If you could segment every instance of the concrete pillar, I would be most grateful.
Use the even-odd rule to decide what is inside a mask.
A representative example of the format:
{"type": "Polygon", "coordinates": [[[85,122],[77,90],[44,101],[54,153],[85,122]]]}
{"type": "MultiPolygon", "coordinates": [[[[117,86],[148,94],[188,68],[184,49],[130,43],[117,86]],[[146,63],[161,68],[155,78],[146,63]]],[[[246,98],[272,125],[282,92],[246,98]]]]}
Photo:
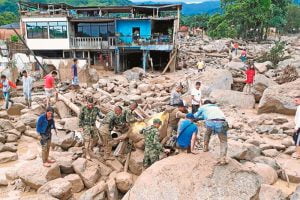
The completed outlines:
{"type": "Polygon", "coordinates": [[[117,47],[115,50],[116,63],[115,72],[116,73],[120,72],[120,59],[119,50],[117,47]]]}
{"type": "Polygon", "coordinates": [[[147,62],[148,64],[147,59],[148,55],[147,57],[148,53],[148,51],[143,51],[143,68],[145,73],[147,68],[147,62]]]}
{"type": "Polygon", "coordinates": [[[88,67],[92,66],[91,65],[91,62],[90,51],[88,51],[88,67]]]}

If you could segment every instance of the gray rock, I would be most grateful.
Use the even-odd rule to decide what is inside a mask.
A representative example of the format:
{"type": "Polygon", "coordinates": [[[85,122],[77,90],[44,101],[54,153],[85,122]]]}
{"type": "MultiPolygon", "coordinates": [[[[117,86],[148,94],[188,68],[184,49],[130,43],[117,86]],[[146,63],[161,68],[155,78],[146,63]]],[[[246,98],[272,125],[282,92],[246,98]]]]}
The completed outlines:
{"type": "Polygon", "coordinates": [[[279,152],[275,149],[269,149],[262,151],[262,154],[265,156],[274,158],[274,157],[278,156],[280,152],[279,152]]]}
{"type": "Polygon", "coordinates": [[[264,200],[286,200],[287,198],[287,197],[282,191],[282,190],[273,186],[265,184],[262,184],[261,188],[260,189],[259,195],[259,199],[264,200]]]}
{"type": "Polygon", "coordinates": [[[18,158],[18,157],[17,153],[11,152],[5,151],[7,152],[1,152],[0,155],[0,163],[4,163],[17,160],[18,158]]]}
{"type": "Polygon", "coordinates": [[[67,180],[62,178],[57,178],[59,179],[52,180],[48,182],[39,188],[37,192],[39,194],[47,194],[53,197],[57,198],[61,200],[65,200],[69,199],[72,195],[71,191],[72,187],[71,183],[67,180]]]}

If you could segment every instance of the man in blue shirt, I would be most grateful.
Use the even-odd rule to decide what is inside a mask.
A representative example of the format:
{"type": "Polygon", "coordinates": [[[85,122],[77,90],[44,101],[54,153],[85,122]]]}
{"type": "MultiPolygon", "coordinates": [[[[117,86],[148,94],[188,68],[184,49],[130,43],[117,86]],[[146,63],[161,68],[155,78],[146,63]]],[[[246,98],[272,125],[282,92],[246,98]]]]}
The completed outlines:
{"type": "Polygon", "coordinates": [[[188,113],[186,116],[186,119],[182,121],[179,125],[178,129],[177,142],[177,147],[180,149],[187,150],[188,153],[194,152],[194,149],[197,135],[198,131],[198,127],[197,126],[194,122],[195,119],[193,114],[192,113],[188,113]]]}
{"type": "Polygon", "coordinates": [[[40,141],[42,148],[42,155],[43,165],[46,167],[50,167],[52,162],[53,163],[56,161],[54,160],[49,159],[49,155],[51,143],[51,139],[52,135],[51,130],[54,129],[57,135],[57,132],[55,126],[54,117],[53,119],[54,110],[52,107],[48,107],[46,111],[46,113],[44,113],[41,115],[39,117],[36,124],[36,129],[38,133],[39,133],[41,137],[40,141]]]}
{"type": "Polygon", "coordinates": [[[228,163],[227,162],[226,158],[227,152],[227,136],[228,124],[225,117],[224,113],[221,110],[217,105],[212,103],[209,99],[204,102],[204,105],[200,107],[198,111],[194,114],[195,118],[199,119],[200,120],[205,120],[205,124],[207,130],[204,137],[204,152],[210,151],[208,147],[211,135],[213,134],[217,134],[219,138],[220,142],[220,156],[219,163],[223,165],[228,163]]]}

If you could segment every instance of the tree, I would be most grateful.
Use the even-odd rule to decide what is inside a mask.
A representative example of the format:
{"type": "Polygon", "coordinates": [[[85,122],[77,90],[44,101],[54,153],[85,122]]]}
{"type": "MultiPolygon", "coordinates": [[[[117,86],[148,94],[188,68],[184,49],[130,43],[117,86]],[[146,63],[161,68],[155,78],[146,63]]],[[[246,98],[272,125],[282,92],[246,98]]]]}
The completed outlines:
{"type": "Polygon", "coordinates": [[[218,39],[223,37],[232,38],[236,37],[237,33],[235,29],[229,24],[227,20],[225,20],[225,16],[218,14],[216,14],[211,17],[208,23],[208,35],[213,38],[218,39]]]}
{"type": "Polygon", "coordinates": [[[13,13],[11,12],[4,12],[0,13],[0,25],[10,24],[11,23],[16,22],[18,21],[18,17],[13,13]]]}
{"type": "Polygon", "coordinates": [[[292,5],[292,4],[288,6],[288,10],[286,20],[286,26],[284,27],[284,31],[288,33],[296,33],[300,31],[300,6],[294,5],[292,5]]]}

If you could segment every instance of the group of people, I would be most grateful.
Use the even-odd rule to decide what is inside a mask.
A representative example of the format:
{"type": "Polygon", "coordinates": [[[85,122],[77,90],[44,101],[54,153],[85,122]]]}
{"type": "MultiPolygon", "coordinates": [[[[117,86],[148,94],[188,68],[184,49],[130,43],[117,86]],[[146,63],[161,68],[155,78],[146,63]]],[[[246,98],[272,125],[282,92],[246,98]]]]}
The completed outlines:
{"type": "MultiPolygon", "coordinates": [[[[198,127],[198,121],[203,120],[206,128],[204,135],[203,152],[209,151],[209,142],[212,135],[217,135],[220,142],[220,155],[217,163],[222,165],[227,164],[227,136],[228,124],[225,116],[221,109],[211,100],[203,100],[201,90],[201,82],[196,82],[194,87],[191,92],[191,107],[189,108],[183,98],[183,85],[179,84],[171,94],[170,103],[172,107],[167,122],[167,134],[161,139],[161,134],[159,129],[162,124],[161,119],[154,119],[151,125],[140,130],[140,134],[143,134],[145,139],[145,147],[143,164],[145,169],[160,159],[160,155],[164,152],[168,154],[172,150],[176,149],[177,152],[197,153],[196,146],[197,137],[200,131],[198,127]]],[[[131,141],[128,138],[131,125],[135,122],[143,120],[135,112],[138,107],[137,103],[133,102],[128,106],[115,106],[112,111],[104,115],[96,105],[95,100],[91,97],[87,97],[87,103],[81,110],[79,116],[79,131],[83,133],[83,137],[84,155],[87,160],[93,158],[93,147],[101,144],[105,159],[111,158],[113,147],[122,142],[124,151],[130,151],[132,147],[131,141]],[[118,136],[112,137],[113,131],[118,136]],[[100,127],[96,126],[98,119],[100,127]]],[[[42,159],[44,167],[49,167],[56,161],[49,158],[49,153],[51,145],[52,130],[57,134],[54,117],[54,110],[50,103],[51,97],[55,96],[57,99],[57,90],[55,86],[55,79],[59,73],[54,71],[44,77],[44,85],[47,102],[46,103],[47,108],[45,113],[39,116],[36,125],[36,129],[40,136],[40,143],[42,147],[42,159]]],[[[32,97],[31,93],[34,80],[26,71],[22,71],[22,76],[24,97],[29,108],[31,107],[32,101],[32,97]]],[[[294,157],[300,158],[300,96],[298,96],[295,101],[298,107],[295,119],[296,123],[296,131],[294,138],[297,149],[294,157]]],[[[10,99],[10,91],[17,86],[2,74],[0,85],[3,90],[7,109],[10,99]]],[[[250,91],[253,84],[255,73],[254,63],[250,63],[246,72],[246,84],[250,91]]],[[[79,86],[78,76],[77,59],[74,59],[74,63],[71,67],[72,73],[72,86],[79,86]]]]}
{"type": "Polygon", "coordinates": [[[197,124],[197,121],[204,120],[205,122],[206,131],[204,137],[203,151],[205,152],[209,151],[209,142],[212,134],[218,135],[220,142],[220,155],[218,163],[223,165],[227,163],[226,157],[227,153],[227,136],[228,124],[224,114],[218,106],[210,100],[202,101],[201,86],[201,82],[196,82],[195,87],[191,92],[191,105],[190,114],[188,111],[189,109],[181,98],[182,90],[183,89],[182,85],[177,86],[175,90],[171,94],[171,103],[175,108],[170,114],[168,128],[167,132],[167,136],[165,140],[163,140],[162,144],[167,144],[174,145],[180,151],[185,151],[193,153],[196,153],[195,148],[195,144],[197,140],[197,135],[199,131],[197,124]]]}

